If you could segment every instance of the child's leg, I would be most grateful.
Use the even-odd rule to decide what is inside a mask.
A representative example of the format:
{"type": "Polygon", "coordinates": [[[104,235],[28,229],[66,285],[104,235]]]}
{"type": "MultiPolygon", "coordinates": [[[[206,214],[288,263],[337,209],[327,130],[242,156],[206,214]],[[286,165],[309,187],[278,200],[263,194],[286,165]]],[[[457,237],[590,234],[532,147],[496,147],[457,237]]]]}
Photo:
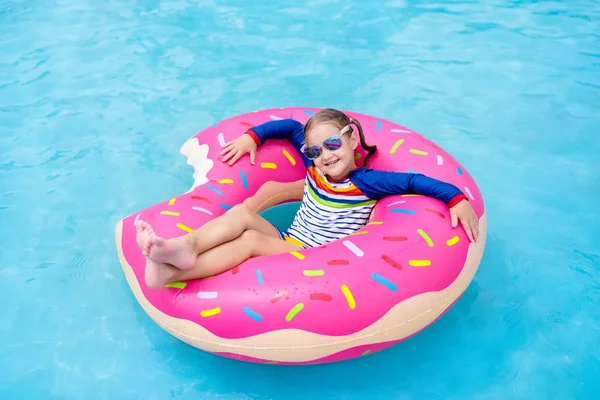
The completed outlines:
{"type": "Polygon", "coordinates": [[[198,255],[212,248],[235,239],[248,230],[254,230],[265,236],[279,239],[279,233],[273,225],[243,204],[238,204],[219,217],[209,221],[193,232],[182,236],[166,240],[154,234],[148,236],[144,230],[153,228],[143,221],[138,221],[138,243],[143,250],[143,254],[156,262],[171,264],[180,269],[190,269],[194,267],[198,255]],[[144,237],[149,238],[144,241],[144,237]]]}
{"type": "Polygon", "coordinates": [[[171,282],[203,278],[224,272],[240,264],[251,257],[276,254],[301,250],[297,246],[277,238],[263,234],[255,230],[247,230],[241,235],[235,239],[208,250],[198,256],[194,267],[189,270],[182,270],[165,263],[157,262],[153,259],[147,258],[145,274],[146,285],[153,289],[162,287],[171,282]]]}

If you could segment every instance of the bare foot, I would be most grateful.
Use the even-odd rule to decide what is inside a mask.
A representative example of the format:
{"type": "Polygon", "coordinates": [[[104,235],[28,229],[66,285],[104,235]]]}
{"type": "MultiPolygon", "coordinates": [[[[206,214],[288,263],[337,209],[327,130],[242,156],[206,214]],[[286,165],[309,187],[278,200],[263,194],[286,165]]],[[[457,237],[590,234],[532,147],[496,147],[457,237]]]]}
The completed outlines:
{"type": "Polygon", "coordinates": [[[138,246],[144,255],[147,256],[149,251],[150,241],[151,236],[154,235],[154,231],[150,224],[140,219],[136,225],[136,229],[137,233],[136,236],[136,241],[138,246]]]}
{"type": "Polygon", "coordinates": [[[172,281],[178,270],[172,266],[167,264],[161,263],[156,262],[149,258],[146,258],[145,277],[145,282],[147,287],[151,289],[158,289],[163,287],[172,281]]]}
{"type": "Polygon", "coordinates": [[[184,270],[188,270],[194,268],[198,255],[194,247],[193,240],[186,235],[185,236],[169,239],[165,239],[152,232],[149,236],[147,257],[158,263],[163,263],[170,264],[179,269],[184,270]]]}

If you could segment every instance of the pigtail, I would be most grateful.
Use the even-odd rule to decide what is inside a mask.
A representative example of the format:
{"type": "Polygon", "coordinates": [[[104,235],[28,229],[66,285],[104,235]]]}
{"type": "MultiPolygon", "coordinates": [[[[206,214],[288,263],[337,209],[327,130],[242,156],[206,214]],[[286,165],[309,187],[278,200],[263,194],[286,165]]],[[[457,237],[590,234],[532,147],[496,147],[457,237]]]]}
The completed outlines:
{"type": "Polygon", "coordinates": [[[350,123],[355,125],[358,129],[359,136],[361,145],[367,152],[367,154],[364,160],[364,167],[367,167],[367,164],[372,156],[376,153],[377,149],[377,145],[368,145],[365,140],[364,133],[361,125],[359,121],[350,117],[350,123]]]}

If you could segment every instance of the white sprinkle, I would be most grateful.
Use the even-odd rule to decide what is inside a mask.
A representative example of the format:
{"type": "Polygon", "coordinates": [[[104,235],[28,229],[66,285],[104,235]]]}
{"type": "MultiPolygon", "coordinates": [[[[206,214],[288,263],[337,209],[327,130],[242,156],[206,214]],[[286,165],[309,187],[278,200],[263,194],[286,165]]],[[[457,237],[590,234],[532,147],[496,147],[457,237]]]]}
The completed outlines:
{"type": "Polygon", "coordinates": [[[405,200],[400,200],[402,201],[398,201],[391,203],[388,205],[386,206],[388,207],[398,204],[402,204],[408,202],[405,200]]]}
{"type": "Polygon", "coordinates": [[[208,299],[217,298],[218,294],[218,292],[205,292],[201,291],[199,292],[198,292],[197,296],[202,299],[208,299]]]}
{"type": "Polygon", "coordinates": [[[135,217],[134,221],[133,225],[135,226],[133,227],[137,226],[137,222],[138,222],[141,215],[141,213],[140,213],[135,217]]]}
{"type": "Polygon", "coordinates": [[[226,145],[226,141],[225,141],[223,133],[219,133],[218,136],[218,140],[220,145],[223,147],[226,145]]]}
{"type": "Polygon", "coordinates": [[[400,129],[391,129],[392,132],[408,133],[412,133],[411,132],[410,130],[400,129]]]}
{"type": "Polygon", "coordinates": [[[213,215],[212,211],[206,209],[201,207],[193,206],[192,209],[198,211],[206,213],[206,214],[213,215]]]}
{"type": "Polygon", "coordinates": [[[273,115],[270,115],[270,118],[273,120],[283,120],[283,118],[273,115]]]}
{"type": "Polygon", "coordinates": [[[444,161],[442,156],[441,155],[437,155],[437,164],[439,165],[443,165],[444,161]]]}
{"type": "Polygon", "coordinates": [[[361,257],[364,255],[364,252],[360,249],[354,244],[350,241],[348,240],[344,240],[343,243],[349,250],[353,252],[356,256],[361,257]]]}
{"type": "Polygon", "coordinates": [[[473,200],[474,200],[474,198],[469,188],[465,186],[464,188],[468,196],[473,200]]]}

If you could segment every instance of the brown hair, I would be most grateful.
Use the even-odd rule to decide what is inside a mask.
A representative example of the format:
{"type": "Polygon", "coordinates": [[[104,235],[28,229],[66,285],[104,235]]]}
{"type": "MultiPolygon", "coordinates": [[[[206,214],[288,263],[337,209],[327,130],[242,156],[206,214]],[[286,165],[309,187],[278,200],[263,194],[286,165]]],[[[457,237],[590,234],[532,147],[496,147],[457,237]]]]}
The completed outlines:
{"type": "MultiPolygon", "coordinates": [[[[307,122],[304,128],[304,133],[305,139],[310,131],[315,125],[323,123],[329,123],[334,125],[340,129],[340,130],[347,125],[354,124],[357,128],[359,135],[361,146],[368,152],[364,160],[364,166],[366,167],[368,162],[372,156],[376,153],[377,149],[376,145],[368,145],[365,140],[363,129],[359,121],[355,119],[351,119],[342,112],[334,109],[330,109],[326,108],[321,110],[313,115],[307,122]]],[[[351,127],[352,131],[354,131],[351,127]]]]}

